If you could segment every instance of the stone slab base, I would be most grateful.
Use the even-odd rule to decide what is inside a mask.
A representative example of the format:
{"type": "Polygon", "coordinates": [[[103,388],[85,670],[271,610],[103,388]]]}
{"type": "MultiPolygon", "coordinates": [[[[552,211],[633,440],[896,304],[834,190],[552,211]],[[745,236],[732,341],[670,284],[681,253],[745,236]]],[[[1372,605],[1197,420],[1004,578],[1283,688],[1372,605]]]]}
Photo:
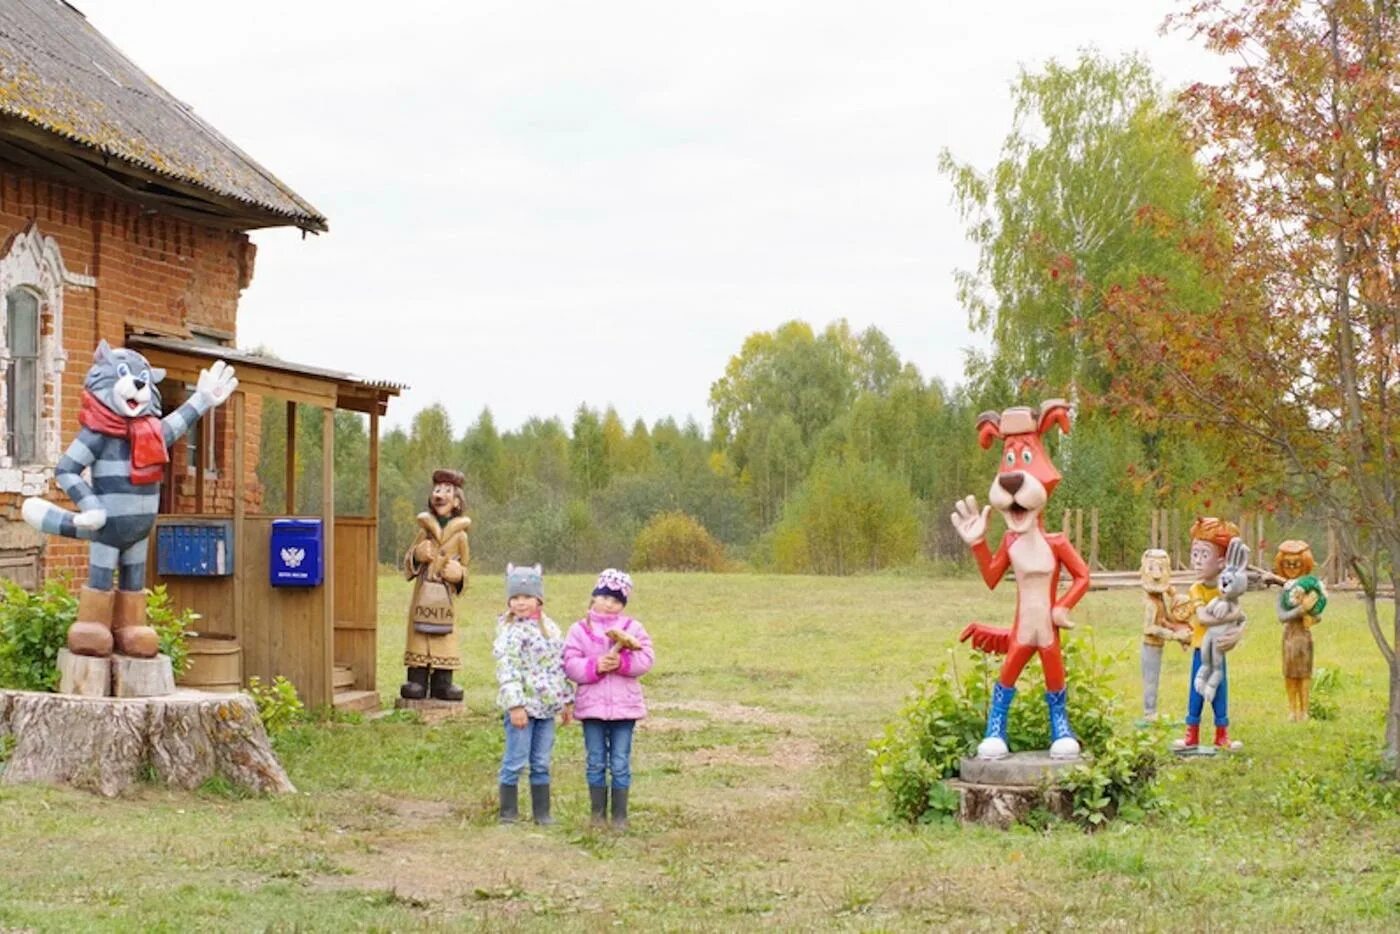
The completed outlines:
{"type": "Polygon", "coordinates": [[[1051,758],[1048,751],[1017,751],[1001,759],[980,759],[973,757],[964,758],[959,765],[959,778],[965,782],[976,784],[1036,787],[1057,778],[1085,760],[1079,757],[1068,759],[1051,758]]]}
{"type": "Polygon", "coordinates": [[[465,703],[458,701],[448,701],[430,698],[418,700],[405,699],[401,697],[395,699],[395,709],[412,710],[418,712],[424,722],[437,722],[442,720],[464,715],[468,712],[465,703]]]}

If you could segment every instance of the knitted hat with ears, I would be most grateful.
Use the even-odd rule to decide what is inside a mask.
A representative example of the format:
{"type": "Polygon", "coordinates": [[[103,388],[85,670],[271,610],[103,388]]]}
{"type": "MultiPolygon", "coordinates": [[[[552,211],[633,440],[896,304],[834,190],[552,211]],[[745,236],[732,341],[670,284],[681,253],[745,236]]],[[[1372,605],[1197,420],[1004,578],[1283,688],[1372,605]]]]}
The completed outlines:
{"type": "Polygon", "coordinates": [[[543,603],[544,597],[542,574],[542,567],[539,563],[532,566],[519,566],[508,563],[506,571],[506,592],[507,600],[516,596],[527,596],[534,597],[543,603]]]}

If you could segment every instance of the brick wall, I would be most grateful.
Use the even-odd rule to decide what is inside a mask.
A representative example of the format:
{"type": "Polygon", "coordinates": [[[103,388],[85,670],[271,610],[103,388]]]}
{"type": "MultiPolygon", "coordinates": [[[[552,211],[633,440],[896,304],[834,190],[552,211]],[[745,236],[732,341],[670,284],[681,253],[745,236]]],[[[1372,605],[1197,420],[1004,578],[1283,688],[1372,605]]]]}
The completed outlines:
{"type": "MultiPolygon", "coordinates": [[[[251,279],[255,249],[245,234],[212,228],[145,210],[131,202],[49,180],[34,171],[0,160],[0,246],[32,223],[57,242],[68,271],[96,278],[95,289],[66,288],[63,300],[62,343],[69,356],[62,382],[63,445],[75,432],[83,379],[99,338],[119,347],[131,330],[148,330],[184,336],[191,325],[235,334],[238,298],[251,279]]],[[[41,561],[45,575],[66,569],[79,578],[86,575],[86,544],[52,537],[45,544],[41,561]]],[[[246,500],[254,509],[260,502],[261,488],[256,473],[261,408],[255,395],[247,399],[246,500]]],[[[219,479],[206,481],[206,510],[231,510],[232,419],[225,419],[222,448],[228,454],[219,479]]],[[[182,446],[175,452],[177,507],[184,512],[193,510],[194,477],[181,475],[188,460],[182,446]]],[[[19,494],[0,493],[0,523],[21,522],[19,494]]],[[[70,507],[62,493],[51,483],[49,497],[70,507]]]]}

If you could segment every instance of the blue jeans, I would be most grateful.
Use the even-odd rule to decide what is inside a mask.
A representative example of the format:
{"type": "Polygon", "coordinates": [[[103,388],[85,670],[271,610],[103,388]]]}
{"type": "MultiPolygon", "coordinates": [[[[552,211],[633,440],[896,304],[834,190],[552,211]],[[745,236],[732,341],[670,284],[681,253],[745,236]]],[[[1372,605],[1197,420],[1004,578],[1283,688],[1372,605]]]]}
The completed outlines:
{"type": "Polygon", "coordinates": [[[630,759],[635,720],[613,720],[583,719],[582,724],[586,753],[586,776],[588,785],[592,787],[602,787],[606,785],[605,772],[610,772],[612,787],[616,789],[626,789],[630,787],[630,759]]]}
{"type": "MultiPolygon", "coordinates": [[[[1201,724],[1204,702],[1204,698],[1195,689],[1196,676],[1201,664],[1200,648],[1193,649],[1189,685],[1187,715],[1185,719],[1186,724],[1194,726],[1201,724]]],[[[1212,702],[1213,721],[1216,727],[1227,727],[1229,723],[1228,712],[1228,669],[1223,654],[1220,661],[1221,680],[1212,702]]]]}
{"type": "Polygon", "coordinates": [[[524,728],[516,728],[510,724],[510,717],[508,713],[504,716],[505,736],[505,750],[499,774],[499,784],[511,786],[517,785],[521,773],[528,762],[531,785],[545,785],[550,783],[550,767],[556,727],[554,718],[539,719],[529,718],[524,728]]]}

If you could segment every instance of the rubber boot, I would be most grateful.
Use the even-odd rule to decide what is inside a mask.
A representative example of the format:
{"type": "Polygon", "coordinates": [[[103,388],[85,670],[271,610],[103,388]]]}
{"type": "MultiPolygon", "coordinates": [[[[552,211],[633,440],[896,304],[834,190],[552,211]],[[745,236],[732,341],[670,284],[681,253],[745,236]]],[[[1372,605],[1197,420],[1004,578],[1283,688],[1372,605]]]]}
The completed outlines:
{"type": "Polygon", "coordinates": [[[628,829],[628,798],[630,789],[613,787],[611,791],[611,824],[614,829],[624,831],[628,829]]]}
{"type": "Polygon", "coordinates": [[[431,697],[435,699],[454,702],[460,702],[464,695],[463,689],[452,682],[453,674],[453,669],[432,669],[431,674],[431,697]]]}
{"type": "Polygon", "coordinates": [[[607,815],[607,786],[589,786],[590,806],[590,822],[593,827],[606,825],[607,815]]]}
{"type": "Polygon", "coordinates": [[[554,821],[551,816],[551,788],[549,784],[531,784],[532,819],[536,825],[553,825],[554,821]]]}
{"type": "Polygon", "coordinates": [[[1199,724],[1188,724],[1186,730],[1184,738],[1173,741],[1172,746],[1173,750],[1189,750],[1193,751],[1199,747],[1199,733],[1200,729],[1199,724]]]}
{"type": "Polygon", "coordinates": [[[502,824],[513,824],[519,819],[518,802],[518,786],[501,784],[499,788],[499,814],[498,821],[502,824]]]}
{"type": "Polygon", "coordinates": [[[1062,688],[1056,692],[1047,691],[1045,695],[1048,707],[1052,742],[1049,750],[1051,758],[1064,759],[1078,758],[1080,752],[1080,746],[1070,726],[1067,710],[1067,688],[1062,688]]]}
{"type": "Polygon", "coordinates": [[[112,632],[115,653],[126,656],[140,658],[154,658],[159,652],[159,638],[155,630],[147,624],[147,599],[144,591],[126,591],[120,590],[116,592],[112,620],[112,632]]]}
{"type": "Polygon", "coordinates": [[[428,685],[429,675],[427,667],[408,667],[407,672],[407,682],[401,686],[400,695],[403,699],[416,700],[424,699],[428,693],[428,685]]]}
{"type": "Polygon", "coordinates": [[[998,759],[1006,757],[1009,753],[1006,740],[1009,710],[1016,693],[1015,687],[1007,688],[996,682],[993,688],[992,702],[984,738],[977,748],[977,757],[981,759],[998,759]]]}
{"type": "Polygon", "coordinates": [[[111,631],[114,608],[114,593],[85,586],[80,589],[76,621],[70,625],[67,634],[67,647],[73,654],[95,657],[109,657],[113,648],[113,639],[111,631]]]}

